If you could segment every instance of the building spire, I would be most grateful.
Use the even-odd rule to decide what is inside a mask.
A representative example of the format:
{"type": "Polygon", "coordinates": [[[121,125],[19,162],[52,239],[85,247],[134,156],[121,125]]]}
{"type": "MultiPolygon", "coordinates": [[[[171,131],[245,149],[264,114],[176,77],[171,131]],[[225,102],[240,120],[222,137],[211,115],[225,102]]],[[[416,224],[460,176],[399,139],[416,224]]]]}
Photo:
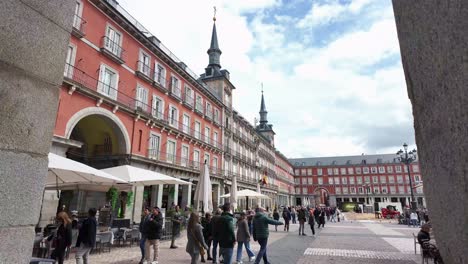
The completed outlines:
{"type": "Polygon", "coordinates": [[[266,125],[268,122],[267,117],[267,113],[268,113],[266,109],[264,97],[263,92],[263,82],[262,85],[262,89],[261,93],[262,93],[261,99],[261,103],[260,114],[260,125],[266,125]]]}
{"type": "Polygon", "coordinates": [[[207,52],[209,56],[209,63],[208,68],[212,68],[216,71],[218,71],[221,69],[220,60],[220,56],[222,53],[219,47],[216,28],[216,7],[214,7],[213,26],[211,40],[210,47],[207,52]]]}

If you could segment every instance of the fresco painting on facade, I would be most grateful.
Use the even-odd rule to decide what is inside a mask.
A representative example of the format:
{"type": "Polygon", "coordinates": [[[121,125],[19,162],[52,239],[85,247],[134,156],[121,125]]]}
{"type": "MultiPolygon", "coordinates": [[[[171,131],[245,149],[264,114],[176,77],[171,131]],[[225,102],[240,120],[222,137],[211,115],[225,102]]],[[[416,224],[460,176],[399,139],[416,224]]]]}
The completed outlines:
{"type": "MultiPolygon", "coordinates": [[[[404,201],[408,190],[401,168],[385,154],[380,162],[375,156],[353,157],[336,157],[335,165],[328,158],[288,159],[275,146],[275,132],[268,120],[267,104],[263,90],[260,97],[259,124],[250,124],[232,105],[236,87],[231,81],[229,71],[221,67],[222,43],[218,43],[216,22],[214,20],[208,54],[208,64],[203,74],[197,75],[134,18],[114,1],[108,0],[77,1],[74,23],[74,32],[71,37],[60,95],[60,101],[54,133],[53,149],[59,154],[100,169],[128,164],[137,167],[155,171],[194,183],[194,186],[164,185],[147,186],[135,189],[135,205],[139,211],[146,205],[165,207],[178,204],[184,207],[193,205],[195,189],[205,159],[209,170],[213,192],[213,206],[217,207],[221,202],[220,197],[229,191],[234,176],[240,191],[246,189],[257,190],[257,183],[262,182],[260,192],[272,199],[265,200],[264,206],[271,207],[303,203],[305,199],[311,204],[339,205],[344,202],[351,201],[372,203],[384,199],[404,201]],[[370,191],[363,192],[367,183],[370,191]],[[362,160],[367,160],[368,164],[361,164],[362,160]]],[[[257,206],[255,199],[239,202],[241,206],[257,206]]],[[[415,182],[421,182],[421,175],[414,171],[415,182]]],[[[416,192],[423,205],[422,187],[416,192]]]]}

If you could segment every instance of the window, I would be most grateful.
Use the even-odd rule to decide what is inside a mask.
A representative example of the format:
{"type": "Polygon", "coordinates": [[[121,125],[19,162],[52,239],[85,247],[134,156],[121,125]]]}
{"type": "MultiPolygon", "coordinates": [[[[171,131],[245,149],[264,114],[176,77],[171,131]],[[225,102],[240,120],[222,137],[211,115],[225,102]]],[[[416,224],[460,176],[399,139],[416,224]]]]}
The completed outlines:
{"type": "Polygon", "coordinates": [[[343,187],[342,189],[342,193],[344,194],[348,194],[348,188],[347,187],[343,187]]]}
{"type": "Polygon", "coordinates": [[[423,186],[418,187],[416,189],[416,193],[418,194],[422,194],[423,192],[423,186]]]}
{"type": "Polygon", "coordinates": [[[342,177],[341,182],[342,180],[342,184],[347,184],[347,178],[346,177],[342,177]]]}
{"type": "Polygon", "coordinates": [[[180,98],[181,96],[180,81],[174,76],[172,76],[171,79],[171,93],[176,96],[180,98]]]}
{"type": "Polygon", "coordinates": [[[147,112],[148,104],[148,89],[145,88],[139,85],[137,85],[136,92],[136,97],[135,108],[138,110],[139,107],[141,111],[143,111],[147,112]]]}
{"type": "Polygon", "coordinates": [[[75,11],[74,15],[73,26],[74,27],[77,29],[81,30],[82,18],[81,19],[83,6],[81,2],[82,1],[76,1],[75,11]]]}
{"type": "Polygon", "coordinates": [[[387,192],[387,187],[386,186],[382,186],[381,188],[382,190],[380,191],[384,194],[388,193],[387,192]]]}
{"type": "Polygon", "coordinates": [[[205,135],[204,133],[205,138],[205,142],[209,144],[210,142],[210,138],[211,132],[209,127],[205,126],[205,135]]]}
{"type": "Polygon", "coordinates": [[[219,146],[217,145],[218,143],[218,132],[213,132],[213,145],[217,147],[219,146]]]}
{"type": "Polygon", "coordinates": [[[350,187],[350,192],[351,194],[355,194],[356,192],[356,191],[355,187],[350,187]]]}
{"type": "Polygon", "coordinates": [[[307,188],[305,187],[303,187],[303,194],[307,194],[307,188]]]}
{"type": "Polygon", "coordinates": [[[308,177],[307,180],[309,185],[312,185],[313,184],[313,180],[312,177],[308,177]]]}
{"type": "Polygon", "coordinates": [[[339,169],[338,168],[334,168],[333,170],[333,174],[336,175],[340,174],[339,173],[339,169]]]}
{"type": "Polygon", "coordinates": [[[184,101],[189,105],[193,107],[194,103],[193,91],[189,86],[185,86],[185,96],[184,101]]]}
{"type": "Polygon", "coordinates": [[[206,102],[206,110],[205,112],[208,117],[208,118],[212,119],[212,107],[210,103],[208,102],[206,102]]]}
{"type": "Polygon", "coordinates": [[[203,99],[200,95],[196,95],[196,110],[202,113],[203,113],[203,99]]]}
{"type": "Polygon", "coordinates": [[[195,138],[200,139],[201,137],[201,123],[197,121],[195,121],[194,130],[195,134],[195,138]]]}
{"type": "Polygon", "coordinates": [[[209,164],[210,158],[210,154],[206,153],[205,152],[204,157],[203,163],[207,162],[208,166],[209,164]]]}
{"type": "Polygon", "coordinates": [[[300,178],[295,178],[294,180],[296,184],[300,184],[300,178]]]}
{"type": "Polygon", "coordinates": [[[404,194],[405,193],[405,189],[403,185],[399,185],[398,188],[398,190],[400,194],[404,194]]]}
{"type": "Polygon", "coordinates": [[[212,162],[212,170],[215,174],[216,173],[218,166],[218,159],[217,157],[213,157],[212,162]]]}
{"type": "Polygon", "coordinates": [[[331,168],[327,168],[327,175],[333,175],[333,169],[331,168]]]}
{"type": "Polygon", "coordinates": [[[384,184],[386,183],[386,176],[380,176],[380,182],[384,184]]]}
{"type": "Polygon", "coordinates": [[[328,177],[328,183],[329,185],[333,185],[333,177],[328,177]]]}
{"type": "Polygon", "coordinates": [[[357,177],[357,182],[358,184],[362,184],[363,180],[362,182],[362,177],[357,177]]]}
{"type": "Polygon", "coordinates": [[[152,106],[152,116],[157,118],[159,119],[163,119],[164,117],[164,103],[163,99],[155,95],[153,95],[152,106]]]}
{"type": "Polygon", "coordinates": [[[317,175],[322,176],[323,172],[322,173],[322,168],[318,168],[317,171],[317,175]]]}
{"type": "Polygon", "coordinates": [[[371,173],[374,173],[372,174],[377,173],[377,167],[371,167],[371,173]]]}
{"type": "Polygon", "coordinates": [[[396,187],[394,186],[390,186],[390,192],[391,194],[395,194],[396,192],[396,187]]]}
{"type": "Polygon", "coordinates": [[[378,176],[372,176],[372,182],[375,184],[377,184],[379,181],[378,182],[379,178],[378,176]]]}
{"type": "Polygon", "coordinates": [[[104,46],[105,46],[105,48],[116,56],[120,58],[122,54],[121,55],[122,51],[121,45],[122,37],[121,33],[112,28],[113,27],[108,26],[107,29],[104,46]]]}
{"type": "Polygon", "coordinates": [[[102,64],[100,67],[100,72],[98,88],[98,92],[107,96],[115,100],[117,99],[118,81],[119,78],[117,72],[107,66],[102,64]]]}
{"type": "Polygon", "coordinates": [[[354,169],[352,168],[348,168],[348,174],[354,174],[354,169]]]}
{"type": "Polygon", "coordinates": [[[346,175],[346,170],[347,172],[346,168],[341,168],[340,171],[341,175],[346,175]]]}
{"type": "Polygon", "coordinates": [[[150,134],[149,145],[148,154],[149,152],[149,158],[156,159],[160,158],[159,157],[160,140],[160,136],[152,133],[150,134]]]}
{"type": "Polygon", "coordinates": [[[198,150],[194,150],[193,155],[194,168],[198,169],[200,165],[200,151],[198,150]]]}
{"type": "Polygon", "coordinates": [[[385,167],[383,166],[379,166],[378,170],[379,168],[379,173],[385,173],[385,167]]]}
{"type": "Polygon", "coordinates": [[[395,166],[395,172],[400,173],[402,172],[401,166],[397,165],[399,166],[395,166]]]}
{"type": "Polygon", "coordinates": [[[140,56],[138,64],[138,70],[147,76],[150,76],[150,56],[142,51],[140,51],[140,56]]]}
{"type": "Polygon", "coordinates": [[[190,116],[188,114],[184,114],[183,117],[183,132],[189,134],[190,128],[190,116]]]}
{"type": "Polygon", "coordinates": [[[155,63],[155,70],[154,77],[154,81],[163,87],[166,87],[165,83],[166,75],[166,70],[161,64],[157,63],[155,63]]]}
{"type": "Polygon", "coordinates": [[[364,179],[365,183],[370,183],[370,176],[365,176],[364,179]]]}
{"type": "Polygon", "coordinates": [[[387,168],[387,172],[389,173],[393,173],[393,167],[392,166],[388,166],[387,168]]]}
{"type": "Polygon", "coordinates": [[[336,184],[336,185],[340,184],[340,178],[338,177],[334,177],[334,184],[336,184]]]}
{"type": "Polygon", "coordinates": [[[388,176],[388,182],[391,183],[395,183],[395,179],[393,175],[389,175],[391,176],[388,176]]]}
{"type": "Polygon", "coordinates": [[[358,187],[358,191],[361,195],[363,192],[363,188],[362,187],[358,187]]]}
{"type": "Polygon", "coordinates": [[[183,145],[181,151],[181,165],[185,167],[187,166],[189,158],[189,146],[185,145],[183,145]]]}
{"type": "Polygon", "coordinates": [[[171,126],[178,128],[178,109],[174,106],[170,106],[169,111],[169,122],[171,126]]]}
{"type": "Polygon", "coordinates": [[[214,111],[214,121],[218,124],[220,123],[219,118],[219,110],[215,108],[214,111]]]}
{"type": "Polygon", "coordinates": [[[336,194],[341,194],[341,189],[342,188],[338,187],[336,189],[336,194]]]}
{"type": "Polygon", "coordinates": [[[415,164],[411,166],[413,167],[412,168],[413,172],[419,172],[419,166],[415,164]]]}
{"type": "Polygon", "coordinates": [[[167,162],[169,163],[173,163],[175,162],[176,148],[176,142],[168,140],[167,143],[167,162]]]}
{"type": "Polygon", "coordinates": [[[422,181],[421,180],[420,175],[414,175],[414,182],[418,183],[422,181]]]}
{"type": "Polygon", "coordinates": [[[368,174],[369,172],[369,168],[367,167],[363,167],[363,172],[364,174],[368,174]]]}
{"type": "Polygon", "coordinates": [[[357,167],[356,170],[356,174],[361,174],[361,167],[357,167]]]}
{"type": "Polygon", "coordinates": [[[76,51],[76,47],[72,44],[69,44],[67,51],[66,62],[64,70],[64,76],[72,79],[73,77],[73,72],[74,68],[73,68],[75,60],[76,51]]]}
{"type": "Polygon", "coordinates": [[[296,194],[299,194],[300,193],[300,189],[301,188],[297,187],[295,189],[296,194]]]}
{"type": "Polygon", "coordinates": [[[349,179],[349,183],[351,184],[355,184],[355,178],[354,177],[350,177],[349,179]]]}
{"type": "Polygon", "coordinates": [[[397,183],[403,183],[403,176],[402,175],[398,175],[397,178],[397,183]]]}
{"type": "Polygon", "coordinates": [[[224,95],[225,101],[225,105],[229,107],[230,109],[230,95],[226,93],[225,92],[225,97],[224,95]]]}
{"type": "Polygon", "coordinates": [[[374,188],[373,192],[374,194],[378,194],[379,192],[379,188],[375,187],[377,188],[374,188]]]}
{"type": "Polygon", "coordinates": [[[318,185],[322,185],[323,183],[323,178],[318,178],[318,185]]]}

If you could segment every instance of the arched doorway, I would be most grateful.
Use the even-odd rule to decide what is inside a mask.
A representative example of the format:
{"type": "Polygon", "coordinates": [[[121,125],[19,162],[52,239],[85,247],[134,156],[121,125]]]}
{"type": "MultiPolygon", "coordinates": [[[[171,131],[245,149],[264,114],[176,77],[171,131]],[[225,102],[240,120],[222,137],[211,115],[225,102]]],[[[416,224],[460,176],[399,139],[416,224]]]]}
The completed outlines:
{"type": "Polygon", "coordinates": [[[329,193],[327,189],[323,188],[317,188],[314,192],[315,205],[318,206],[322,205],[329,206],[330,204],[329,197],[329,193]]]}
{"type": "Polygon", "coordinates": [[[75,124],[71,127],[67,133],[69,138],[83,143],[82,148],[69,148],[67,152],[67,157],[89,165],[98,169],[121,165],[123,163],[125,163],[125,154],[129,152],[129,145],[127,132],[120,121],[116,123],[116,116],[109,117],[107,113],[104,115],[101,113],[91,113],[75,121],[75,124]]]}

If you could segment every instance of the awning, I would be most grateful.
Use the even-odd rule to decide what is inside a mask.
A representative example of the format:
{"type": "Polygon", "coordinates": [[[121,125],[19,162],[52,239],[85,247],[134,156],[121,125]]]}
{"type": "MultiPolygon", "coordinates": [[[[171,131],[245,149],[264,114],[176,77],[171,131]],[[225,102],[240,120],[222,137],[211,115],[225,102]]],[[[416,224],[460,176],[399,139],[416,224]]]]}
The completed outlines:
{"type": "Polygon", "coordinates": [[[193,185],[192,183],[175,178],[161,173],[149,170],[143,169],[128,165],[123,165],[121,166],[113,167],[101,170],[102,171],[112,175],[119,178],[119,179],[131,184],[147,186],[149,185],[168,184],[193,185]]]}

